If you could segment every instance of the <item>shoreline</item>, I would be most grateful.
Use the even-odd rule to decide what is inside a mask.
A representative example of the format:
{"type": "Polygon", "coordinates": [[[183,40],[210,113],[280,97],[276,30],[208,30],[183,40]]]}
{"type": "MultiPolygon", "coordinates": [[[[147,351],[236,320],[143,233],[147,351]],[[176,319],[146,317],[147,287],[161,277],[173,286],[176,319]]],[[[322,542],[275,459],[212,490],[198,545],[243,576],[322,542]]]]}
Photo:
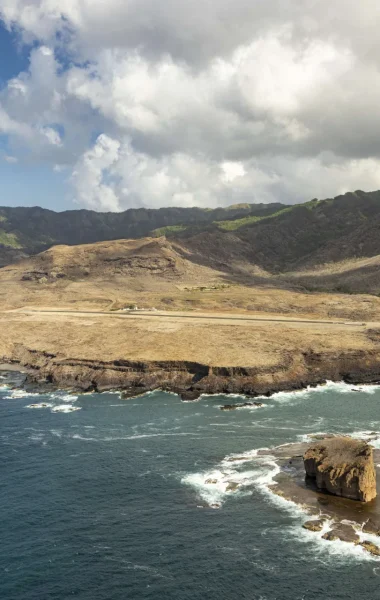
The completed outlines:
{"type": "Polygon", "coordinates": [[[78,359],[63,359],[51,354],[23,349],[22,356],[17,358],[5,357],[0,358],[0,372],[22,373],[25,377],[22,387],[34,391],[45,391],[68,390],[78,393],[117,391],[126,399],[136,397],[159,390],[179,395],[183,401],[195,401],[204,395],[230,395],[253,399],[259,397],[270,397],[277,393],[290,393],[323,386],[328,382],[341,383],[354,386],[363,385],[378,385],[380,381],[380,355],[374,352],[316,355],[312,353],[308,356],[303,355],[303,365],[298,357],[279,364],[277,368],[260,369],[253,367],[213,367],[203,364],[184,361],[138,361],[119,360],[109,362],[78,359]]]}

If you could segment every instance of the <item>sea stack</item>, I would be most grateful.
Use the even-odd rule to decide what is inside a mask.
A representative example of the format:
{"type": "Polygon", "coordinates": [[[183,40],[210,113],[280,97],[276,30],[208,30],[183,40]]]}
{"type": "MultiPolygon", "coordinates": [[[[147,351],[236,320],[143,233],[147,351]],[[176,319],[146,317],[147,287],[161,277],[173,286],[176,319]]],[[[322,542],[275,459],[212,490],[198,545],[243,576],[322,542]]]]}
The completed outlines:
{"type": "Polygon", "coordinates": [[[317,487],[321,490],[325,490],[332,494],[343,497],[367,503],[376,497],[376,472],[374,466],[372,447],[365,442],[347,437],[335,437],[311,445],[304,454],[304,465],[307,476],[315,478],[317,487]]]}

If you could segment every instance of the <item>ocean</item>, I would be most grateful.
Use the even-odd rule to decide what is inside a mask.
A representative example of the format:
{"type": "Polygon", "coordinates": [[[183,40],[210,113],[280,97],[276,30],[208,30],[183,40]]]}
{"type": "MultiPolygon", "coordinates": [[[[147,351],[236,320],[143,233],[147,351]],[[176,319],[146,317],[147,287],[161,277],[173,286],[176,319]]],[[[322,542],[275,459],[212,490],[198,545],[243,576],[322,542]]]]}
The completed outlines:
{"type": "Polygon", "coordinates": [[[343,542],[328,542],[301,527],[307,517],[298,507],[272,494],[267,487],[277,470],[269,456],[255,461],[258,449],[308,439],[309,434],[319,432],[350,433],[359,437],[380,431],[380,387],[331,384],[312,390],[279,394],[263,399],[265,407],[220,411],[221,405],[246,399],[228,396],[204,396],[197,402],[184,403],[175,395],[157,391],[135,399],[122,400],[117,393],[73,395],[63,392],[36,396],[5,387],[6,379],[0,379],[0,481],[1,507],[0,600],[185,600],[280,600],[379,599],[380,561],[359,548],[343,542]],[[248,460],[231,461],[235,454],[248,460]]]}

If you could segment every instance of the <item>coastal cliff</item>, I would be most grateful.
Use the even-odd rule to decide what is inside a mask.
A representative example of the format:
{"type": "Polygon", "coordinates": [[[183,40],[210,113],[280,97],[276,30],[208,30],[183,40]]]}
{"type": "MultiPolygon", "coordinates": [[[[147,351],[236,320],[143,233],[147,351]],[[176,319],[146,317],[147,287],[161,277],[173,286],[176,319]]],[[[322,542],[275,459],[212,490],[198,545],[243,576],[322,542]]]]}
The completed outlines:
{"type": "Polygon", "coordinates": [[[105,391],[113,389],[123,390],[126,398],[159,388],[168,391],[178,393],[185,400],[195,400],[202,394],[228,393],[241,394],[253,397],[263,395],[270,395],[279,391],[289,391],[322,384],[328,380],[343,381],[354,384],[379,382],[380,378],[380,351],[358,351],[346,352],[285,354],[275,366],[241,367],[211,366],[197,362],[181,361],[133,361],[122,358],[111,361],[103,361],[71,357],[34,350],[17,343],[11,356],[3,356],[3,362],[11,362],[27,370],[27,384],[44,385],[49,384],[54,387],[67,388],[78,391],[105,391]]]}

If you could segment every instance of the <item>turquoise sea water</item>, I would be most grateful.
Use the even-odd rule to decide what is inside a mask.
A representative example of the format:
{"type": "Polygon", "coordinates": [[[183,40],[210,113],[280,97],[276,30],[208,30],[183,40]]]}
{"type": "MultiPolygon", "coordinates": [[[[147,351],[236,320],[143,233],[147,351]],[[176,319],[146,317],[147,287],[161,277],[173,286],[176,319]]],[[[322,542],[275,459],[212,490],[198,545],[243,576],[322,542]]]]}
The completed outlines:
{"type": "Polygon", "coordinates": [[[332,431],[364,436],[380,430],[380,389],[332,384],[320,389],[265,398],[266,407],[225,412],[218,408],[223,403],[240,402],[241,398],[211,396],[194,403],[184,403],[175,395],[157,392],[136,399],[122,400],[118,394],[72,396],[62,392],[44,396],[32,396],[0,387],[0,505],[1,509],[0,598],[4,600],[65,600],[73,597],[82,600],[215,600],[297,600],[379,598],[380,562],[360,549],[341,542],[327,542],[300,527],[305,517],[295,506],[273,496],[266,487],[275,473],[275,464],[268,458],[256,460],[256,450],[307,438],[310,433],[332,431]],[[247,453],[247,461],[230,462],[229,455],[247,453]],[[230,482],[239,483],[238,491],[226,491],[230,482]],[[50,405],[44,408],[27,408],[43,402],[50,405]],[[71,406],[80,410],[68,412],[71,406]]]}

